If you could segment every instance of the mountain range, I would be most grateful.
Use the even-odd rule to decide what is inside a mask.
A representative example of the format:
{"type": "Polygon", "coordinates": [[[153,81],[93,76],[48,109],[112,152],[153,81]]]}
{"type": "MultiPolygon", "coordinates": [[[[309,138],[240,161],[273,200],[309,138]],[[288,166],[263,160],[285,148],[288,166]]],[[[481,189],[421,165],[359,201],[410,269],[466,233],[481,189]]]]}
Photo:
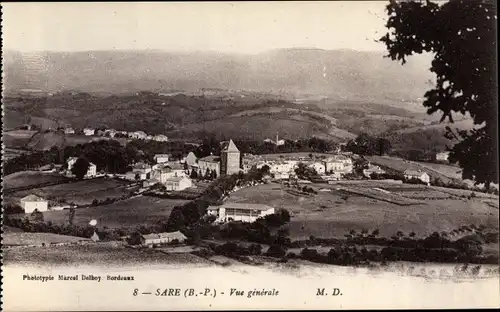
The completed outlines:
{"type": "Polygon", "coordinates": [[[15,51],[4,51],[4,75],[5,89],[12,92],[21,89],[37,89],[50,92],[65,90],[112,94],[145,90],[163,91],[168,90],[178,90],[193,91],[202,88],[220,88],[232,90],[243,90],[289,94],[297,97],[311,95],[327,96],[331,101],[367,101],[381,103],[402,103],[420,103],[424,93],[429,87],[432,76],[428,69],[430,65],[430,58],[426,56],[412,57],[408,63],[404,65],[385,57],[385,52],[363,52],[351,50],[294,49],[271,50],[257,54],[228,54],[212,52],[198,52],[186,53],[149,50],[145,51],[97,51],[75,52],[36,52],[26,53],[15,51]]]}

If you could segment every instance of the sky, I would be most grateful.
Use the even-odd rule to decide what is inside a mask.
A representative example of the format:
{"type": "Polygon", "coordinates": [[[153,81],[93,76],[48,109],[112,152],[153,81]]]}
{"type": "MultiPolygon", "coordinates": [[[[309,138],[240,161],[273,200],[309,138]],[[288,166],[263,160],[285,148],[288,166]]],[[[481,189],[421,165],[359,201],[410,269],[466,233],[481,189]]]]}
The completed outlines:
{"type": "Polygon", "coordinates": [[[3,32],[4,48],[26,52],[47,50],[53,51],[123,50],[148,49],[174,51],[212,51],[242,53],[257,53],[271,49],[302,47],[328,49],[351,49],[363,51],[385,51],[384,45],[373,41],[385,34],[385,6],[388,1],[340,1],[318,2],[219,2],[163,3],[159,2],[143,3],[2,3],[3,17],[3,32]]]}

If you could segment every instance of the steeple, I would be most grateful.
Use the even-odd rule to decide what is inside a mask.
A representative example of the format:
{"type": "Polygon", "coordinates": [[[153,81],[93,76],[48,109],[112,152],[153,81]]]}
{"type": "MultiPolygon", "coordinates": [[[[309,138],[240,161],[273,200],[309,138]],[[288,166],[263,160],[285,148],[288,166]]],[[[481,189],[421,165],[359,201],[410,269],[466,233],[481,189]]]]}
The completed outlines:
{"type": "Polygon", "coordinates": [[[239,151],[232,139],[231,138],[228,144],[227,144],[223,150],[225,152],[239,152],[239,151]]]}

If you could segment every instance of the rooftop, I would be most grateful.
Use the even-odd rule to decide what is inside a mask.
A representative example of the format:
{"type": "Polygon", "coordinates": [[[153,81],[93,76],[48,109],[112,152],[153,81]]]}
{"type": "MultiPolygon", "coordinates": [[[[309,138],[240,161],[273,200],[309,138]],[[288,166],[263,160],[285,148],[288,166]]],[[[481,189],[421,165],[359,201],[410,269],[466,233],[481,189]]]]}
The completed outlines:
{"type": "Polygon", "coordinates": [[[21,201],[26,201],[37,202],[44,201],[46,200],[36,195],[32,194],[26,196],[22,198],[21,197],[21,201]]]}
{"type": "Polygon", "coordinates": [[[426,173],[426,172],[419,170],[413,170],[407,169],[409,170],[405,170],[404,173],[406,175],[414,175],[419,176],[425,173],[426,173]]]}
{"type": "Polygon", "coordinates": [[[226,208],[239,209],[252,210],[256,210],[265,211],[270,209],[274,209],[273,207],[266,205],[262,204],[246,203],[226,203],[219,207],[220,208],[226,208]]]}
{"type": "Polygon", "coordinates": [[[199,161],[212,162],[218,162],[220,161],[220,157],[211,155],[212,156],[207,156],[200,159],[199,160],[199,161]]]}
{"type": "Polygon", "coordinates": [[[239,152],[239,151],[234,142],[230,138],[229,142],[223,142],[222,144],[223,146],[222,151],[225,152],[239,152]]]}
{"type": "Polygon", "coordinates": [[[182,233],[180,231],[176,231],[176,232],[155,233],[144,235],[142,235],[144,239],[159,239],[163,238],[180,239],[186,239],[186,236],[182,233]]]}

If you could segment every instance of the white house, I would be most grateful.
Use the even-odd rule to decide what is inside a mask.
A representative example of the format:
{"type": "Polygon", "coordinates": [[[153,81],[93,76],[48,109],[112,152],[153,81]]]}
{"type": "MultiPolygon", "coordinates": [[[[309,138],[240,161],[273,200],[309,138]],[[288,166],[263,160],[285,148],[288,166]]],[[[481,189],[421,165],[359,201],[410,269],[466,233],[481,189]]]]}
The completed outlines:
{"type": "Polygon", "coordinates": [[[308,163],[308,167],[312,168],[319,174],[324,174],[326,171],[326,167],[324,163],[322,162],[313,162],[309,164],[308,163]]]}
{"type": "Polygon", "coordinates": [[[41,211],[39,212],[47,211],[48,209],[48,201],[40,197],[33,194],[30,194],[20,199],[20,206],[24,209],[25,213],[31,213],[36,210],[41,211]]]}
{"type": "Polygon", "coordinates": [[[95,129],[91,128],[84,128],[83,131],[84,135],[89,136],[93,136],[95,133],[95,129]]]}
{"type": "Polygon", "coordinates": [[[171,166],[175,168],[171,168],[170,166],[163,166],[165,167],[161,167],[154,169],[151,173],[151,178],[157,180],[161,183],[166,183],[167,179],[178,177],[182,177],[186,176],[186,174],[184,170],[174,166],[171,166]]]}
{"type": "Polygon", "coordinates": [[[168,154],[156,154],[154,157],[154,159],[157,164],[164,163],[169,161],[170,155],[168,154]]]}
{"type": "Polygon", "coordinates": [[[405,179],[417,179],[427,184],[430,184],[430,177],[426,172],[419,170],[406,170],[405,172],[404,170],[404,175],[405,179]]]}
{"type": "Polygon", "coordinates": [[[353,164],[352,159],[343,155],[336,155],[326,159],[324,162],[325,168],[325,172],[328,174],[341,174],[341,175],[345,174],[352,173],[353,169],[353,164]]]}
{"type": "Polygon", "coordinates": [[[159,245],[171,243],[175,241],[182,243],[186,241],[187,237],[179,231],[175,231],[177,232],[161,233],[156,233],[144,235],[142,235],[142,245],[149,246],[147,247],[152,247],[156,245],[159,245]]]}
{"type": "Polygon", "coordinates": [[[65,128],[64,131],[65,134],[75,134],[75,130],[72,128],[65,128]]]}
{"type": "Polygon", "coordinates": [[[179,177],[173,177],[169,178],[163,183],[165,186],[167,191],[181,191],[185,189],[189,188],[193,186],[192,181],[191,179],[185,176],[181,176],[179,177]]]}
{"type": "Polygon", "coordinates": [[[275,209],[273,207],[261,204],[241,203],[226,203],[221,206],[210,206],[207,210],[207,214],[216,216],[218,218],[216,220],[220,222],[234,221],[253,222],[257,220],[258,218],[275,213],[275,209]]]}
{"type": "Polygon", "coordinates": [[[89,167],[85,176],[88,177],[95,177],[97,174],[97,169],[96,165],[91,162],[89,163],[89,167]]]}
{"type": "Polygon", "coordinates": [[[370,178],[372,173],[379,174],[383,174],[386,172],[378,166],[369,164],[368,167],[369,168],[363,169],[363,175],[368,178],[370,178]]]}
{"type": "Polygon", "coordinates": [[[133,139],[145,139],[147,138],[147,134],[145,132],[141,131],[134,131],[136,132],[131,132],[129,133],[129,137],[133,139]]]}
{"type": "Polygon", "coordinates": [[[154,140],[160,142],[166,142],[168,141],[168,137],[162,134],[158,134],[160,135],[156,135],[151,138],[154,140]]]}
{"type": "Polygon", "coordinates": [[[437,153],[436,156],[436,160],[439,161],[448,161],[450,152],[448,151],[444,151],[446,152],[437,153]]]}

